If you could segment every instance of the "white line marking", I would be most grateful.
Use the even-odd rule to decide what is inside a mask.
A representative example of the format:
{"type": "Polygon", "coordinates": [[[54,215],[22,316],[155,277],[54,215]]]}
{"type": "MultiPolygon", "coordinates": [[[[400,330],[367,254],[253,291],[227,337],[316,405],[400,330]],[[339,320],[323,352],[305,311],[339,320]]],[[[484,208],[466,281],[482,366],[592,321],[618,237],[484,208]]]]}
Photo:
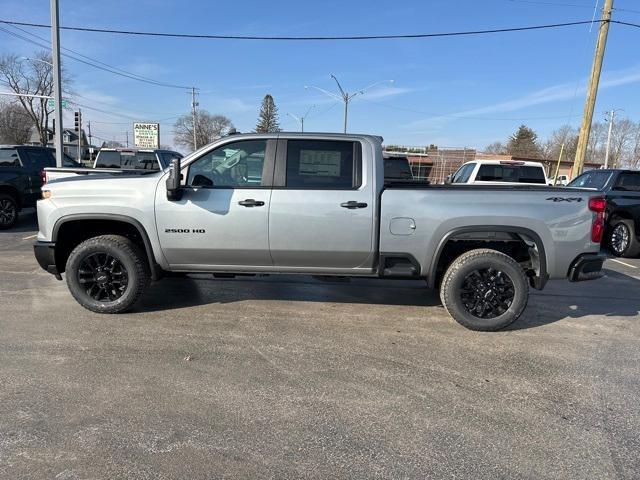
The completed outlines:
{"type": "Polygon", "coordinates": [[[31,239],[37,237],[38,234],[35,234],[30,236],[24,237],[21,239],[25,240],[31,239]]]}
{"type": "Polygon", "coordinates": [[[611,261],[621,264],[634,269],[637,269],[638,267],[634,265],[628,263],[615,259],[611,259],[611,261]]]}

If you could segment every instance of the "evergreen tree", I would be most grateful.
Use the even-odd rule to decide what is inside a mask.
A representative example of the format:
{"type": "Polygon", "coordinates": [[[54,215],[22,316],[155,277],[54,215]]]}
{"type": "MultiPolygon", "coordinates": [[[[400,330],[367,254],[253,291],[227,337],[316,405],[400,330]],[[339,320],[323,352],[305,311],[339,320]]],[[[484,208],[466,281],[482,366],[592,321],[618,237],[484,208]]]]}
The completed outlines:
{"type": "Polygon", "coordinates": [[[278,120],[278,109],[271,95],[267,94],[263,99],[259,114],[258,123],[255,129],[256,133],[264,133],[277,132],[281,131],[278,120]]]}
{"type": "Polygon", "coordinates": [[[516,132],[516,133],[511,136],[507,145],[507,150],[510,155],[521,158],[532,158],[537,159],[542,157],[541,149],[537,141],[537,134],[530,128],[525,125],[521,125],[516,132]]]}

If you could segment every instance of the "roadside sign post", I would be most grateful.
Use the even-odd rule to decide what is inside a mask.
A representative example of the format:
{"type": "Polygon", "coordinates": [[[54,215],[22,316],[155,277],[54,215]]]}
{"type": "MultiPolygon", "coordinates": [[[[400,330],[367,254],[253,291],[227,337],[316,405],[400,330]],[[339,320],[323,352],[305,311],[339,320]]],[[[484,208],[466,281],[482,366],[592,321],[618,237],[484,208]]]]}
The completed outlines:
{"type": "Polygon", "coordinates": [[[134,146],[140,148],[145,148],[156,149],[160,148],[160,123],[133,122],[134,146]]]}

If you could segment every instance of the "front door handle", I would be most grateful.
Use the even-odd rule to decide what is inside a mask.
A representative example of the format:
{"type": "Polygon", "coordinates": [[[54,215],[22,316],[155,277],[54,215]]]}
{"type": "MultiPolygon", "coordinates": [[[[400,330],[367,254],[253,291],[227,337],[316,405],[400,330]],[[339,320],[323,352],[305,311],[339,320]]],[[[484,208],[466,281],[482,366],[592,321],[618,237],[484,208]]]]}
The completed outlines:
{"type": "Polygon", "coordinates": [[[354,201],[350,201],[339,204],[341,207],[349,209],[364,208],[365,208],[369,205],[367,203],[354,201]]]}
{"type": "Polygon", "coordinates": [[[238,204],[245,207],[249,207],[264,206],[265,202],[263,201],[259,201],[252,199],[245,199],[247,200],[239,201],[238,204]]]}

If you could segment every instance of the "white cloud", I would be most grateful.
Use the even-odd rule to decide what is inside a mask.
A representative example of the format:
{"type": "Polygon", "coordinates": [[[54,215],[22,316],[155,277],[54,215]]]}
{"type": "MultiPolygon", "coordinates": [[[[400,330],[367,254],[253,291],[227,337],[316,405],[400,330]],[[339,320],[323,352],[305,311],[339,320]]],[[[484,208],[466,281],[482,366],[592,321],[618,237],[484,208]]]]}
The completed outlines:
{"type": "MultiPolygon", "coordinates": [[[[481,116],[486,114],[512,112],[543,104],[573,100],[576,95],[583,95],[586,91],[586,79],[579,81],[576,91],[577,82],[567,82],[537,90],[514,99],[485,106],[452,113],[445,117],[441,116],[435,116],[412,122],[406,125],[405,128],[412,129],[432,129],[445,126],[449,122],[455,121],[455,117],[481,116]]],[[[602,90],[635,83],[640,83],[640,66],[608,72],[603,74],[598,90],[602,90]]]]}

